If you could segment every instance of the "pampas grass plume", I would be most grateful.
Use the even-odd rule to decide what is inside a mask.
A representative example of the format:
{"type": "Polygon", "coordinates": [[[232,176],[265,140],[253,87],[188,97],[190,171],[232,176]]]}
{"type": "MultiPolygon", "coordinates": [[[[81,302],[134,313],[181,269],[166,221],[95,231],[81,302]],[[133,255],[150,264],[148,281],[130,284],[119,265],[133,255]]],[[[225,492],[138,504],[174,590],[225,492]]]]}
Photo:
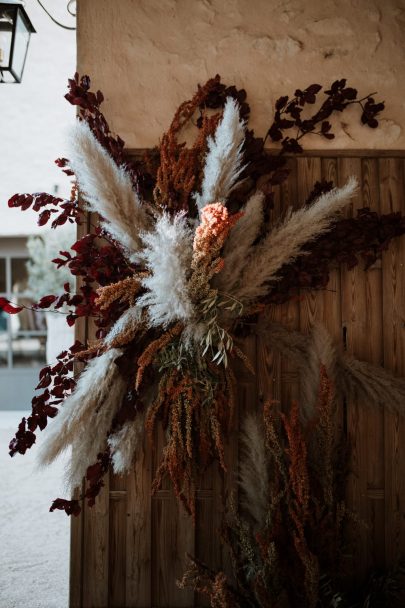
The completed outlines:
{"type": "Polygon", "coordinates": [[[335,220],[335,214],[345,206],[355,194],[357,187],[357,180],[352,176],[344,187],[335,189],[322,195],[310,206],[288,214],[279,226],[275,227],[255,250],[245,265],[237,288],[233,291],[233,295],[242,302],[251,302],[265,295],[269,289],[268,283],[277,280],[277,274],[283,265],[293,262],[302,252],[303,246],[328,230],[335,220]]]}
{"type": "Polygon", "coordinates": [[[68,484],[73,488],[79,486],[86,472],[87,467],[95,462],[98,454],[106,445],[107,435],[115,415],[119,408],[126,389],[127,383],[120,373],[115,361],[122,353],[122,349],[112,349],[90,361],[80,378],[73,393],[66,399],[57,416],[50,426],[46,441],[41,448],[39,454],[39,462],[44,465],[49,464],[71,445],[74,445],[71,464],[67,476],[68,484]]]}
{"type": "Polygon", "coordinates": [[[143,438],[143,433],[144,417],[138,414],[135,420],[127,422],[117,431],[109,436],[108,441],[112,458],[112,463],[114,474],[124,474],[130,472],[137,451],[142,446],[143,438]]]}
{"type": "Polygon", "coordinates": [[[166,327],[174,321],[185,321],[193,315],[193,307],[188,295],[187,284],[188,274],[190,270],[192,251],[192,233],[183,214],[178,214],[172,218],[165,213],[157,220],[154,230],[142,235],[145,248],[142,255],[150,274],[141,281],[147,292],[137,300],[139,306],[147,307],[151,326],[159,326],[166,327]]]}
{"type": "Polygon", "coordinates": [[[243,455],[241,459],[239,483],[243,493],[242,506],[250,515],[258,528],[263,527],[265,522],[269,501],[269,475],[267,466],[266,445],[263,429],[263,422],[259,420],[258,416],[250,415],[244,421],[241,437],[243,449],[243,455]]]}
{"type": "Polygon", "coordinates": [[[116,164],[113,159],[97,140],[85,121],[77,121],[70,135],[70,164],[77,178],[80,191],[87,203],[89,210],[100,214],[103,219],[103,224],[108,233],[124,248],[128,257],[135,261],[142,243],[139,232],[147,230],[150,224],[149,218],[137,195],[127,172],[116,164]]]}
{"type": "Polygon", "coordinates": [[[250,197],[244,208],[242,210],[244,214],[236,223],[232,229],[228,238],[225,243],[222,256],[224,260],[224,267],[215,280],[215,284],[223,291],[230,293],[232,292],[239,279],[241,270],[252,251],[252,247],[254,242],[258,236],[263,222],[263,205],[264,195],[260,190],[250,197]]]}
{"type": "Polygon", "coordinates": [[[201,194],[194,195],[199,211],[207,205],[216,202],[225,202],[244,168],[242,164],[243,157],[242,150],[245,133],[245,123],[240,119],[238,103],[232,98],[228,97],[225,104],[222,118],[217,127],[214,137],[208,139],[208,151],[205,162],[203,178],[201,188],[201,194]]]}

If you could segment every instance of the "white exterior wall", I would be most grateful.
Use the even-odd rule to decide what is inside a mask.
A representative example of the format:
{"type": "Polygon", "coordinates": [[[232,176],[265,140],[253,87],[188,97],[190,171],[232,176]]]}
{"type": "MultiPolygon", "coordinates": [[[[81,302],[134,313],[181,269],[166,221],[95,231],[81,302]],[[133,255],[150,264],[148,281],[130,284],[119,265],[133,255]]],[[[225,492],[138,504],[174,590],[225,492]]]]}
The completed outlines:
{"type": "MultiPolygon", "coordinates": [[[[64,98],[68,78],[74,74],[76,61],[76,32],[62,29],[52,22],[35,0],[26,0],[25,7],[37,32],[32,35],[22,84],[0,84],[0,109],[1,125],[0,148],[0,235],[20,235],[38,232],[36,224],[36,214],[7,208],[7,201],[16,192],[30,192],[46,191],[52,193],[56,184],[63,195],[68,195],[70,188],[69,180],[54,163],[55,158],[66,155],[64,144],[66,128],[74,120],[75,110],[64,98]]],[[[59,20],[68,25],[74,25],[74,19],[66,12],[66,0],[43,0],[49,11],[59,20]]]]}

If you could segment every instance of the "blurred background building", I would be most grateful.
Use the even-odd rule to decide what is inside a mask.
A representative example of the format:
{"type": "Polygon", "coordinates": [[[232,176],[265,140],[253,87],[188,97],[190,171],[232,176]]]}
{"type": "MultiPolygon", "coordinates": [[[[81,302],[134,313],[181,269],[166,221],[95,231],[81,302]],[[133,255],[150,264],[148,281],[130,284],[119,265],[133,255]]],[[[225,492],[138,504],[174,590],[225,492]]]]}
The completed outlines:
{"type": "MultiPolygon", "coordinates": [[[[20,84],[0,84],[0,109],[1,123],[0,156],[2,160],[0,167],[0,297],[5,297],[13,302],[29,305],[34,295],[28,285],[27,264],[29,257],[27,239],[36,234],[49,238],[46,229],[37,227],[37,213],[8,208],[7,201],[15,192],[28,193],[45,191],[63,197],[69,195],[71,185],[69,180],[54,163],[55,159],[64,155],[65,134],[75,115],[74,109],[64,98],[68,78],[74,74],[76,61],[76,40],[75,31],[63,29],[53,22],[36,0],[26,0],[25,8],[36,30],[31,37],[23,79],[20,84]]],[[[69,346],[60,317],[57,321],[51,320],[51,314],[26,310],[19,315],[11,317],[0,311],[0,410],[28,409],[40,369],[46,361],[48,328],[57,322],[56,340],[69,346]]],[[[66,0],[41,0],[44,6],[56,20],[71,27],[75,25],[75,20],[68,14],[66,0]]],[[[58,344],[50,344],[48,339],[48,354],[57,350],[58,344]]],[[[53,314],[52,319],[61,316],[53,314]]]]}

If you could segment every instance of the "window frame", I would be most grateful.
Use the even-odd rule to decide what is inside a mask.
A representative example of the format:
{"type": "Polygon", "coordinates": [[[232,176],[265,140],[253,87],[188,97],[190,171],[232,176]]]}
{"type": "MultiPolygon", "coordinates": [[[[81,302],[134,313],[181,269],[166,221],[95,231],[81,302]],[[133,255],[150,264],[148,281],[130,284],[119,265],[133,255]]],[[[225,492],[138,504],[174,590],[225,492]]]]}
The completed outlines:
{"type": "MultiPolygon", "coordinates": [[[[17,296],[17,299],[30,297],[25,290],[15,295],[12,290],[12,260],[17,259],[29,261],[29,255],[25,252],[12,252],[0,251],[0,259],[5,259],[5,282],[6,292],[0,292],[0,297],[4,297],[17,305],[19,303],[14,301],[17,296]]],[[[7,343],[8,347],[7,354],[7,360],[5,365],[0,367],[0,372],[7,372],[19,370],[30,370],[35,366],[23,365],[14,366],[13,357],[13,330],[11,326],[11,316],[7,314],[7,343]]],[[[48,330],[20,330],[15,334],[26,338],[35,337],[43,337],[47,339],[48,330]]],[[[47,362],[38,362],[38,369],[47,362]]]]}

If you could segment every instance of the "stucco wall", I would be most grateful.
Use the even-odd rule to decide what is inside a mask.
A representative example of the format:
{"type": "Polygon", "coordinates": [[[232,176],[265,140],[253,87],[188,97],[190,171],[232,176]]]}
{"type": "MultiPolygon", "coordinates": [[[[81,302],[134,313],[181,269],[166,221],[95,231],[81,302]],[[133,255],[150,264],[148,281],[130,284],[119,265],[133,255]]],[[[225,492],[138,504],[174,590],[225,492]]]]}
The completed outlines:
{"type": "Polygon", "coordinates": [[[358,107],[344,114],[340,136],[330,143],[313,136],[307,138],[306,147],[365,148],[403,149],[405,145],[405,87],[403,73],[405,62],[405,45],[403,33],[405,26],[405,0],[235,0],[78,0],[78,69],[92,76],[94,85],[102,89],[106,97],[105,111],[113,127],[126,141],[130,147],[147,147],[155,144],[179,103],[191,95],[197,84],[218,72],[225,81],[247,89],[252,109],[252,124],[258,134],[264,134],[271,119],[274,101],[281,95],[291,93],[312,83],[329,84],[335,79],[344,77],[363,94],[378,91],[378,97],[386,100],[386,111],[380,128],[375,131],[360,125],[358,107]]]}

